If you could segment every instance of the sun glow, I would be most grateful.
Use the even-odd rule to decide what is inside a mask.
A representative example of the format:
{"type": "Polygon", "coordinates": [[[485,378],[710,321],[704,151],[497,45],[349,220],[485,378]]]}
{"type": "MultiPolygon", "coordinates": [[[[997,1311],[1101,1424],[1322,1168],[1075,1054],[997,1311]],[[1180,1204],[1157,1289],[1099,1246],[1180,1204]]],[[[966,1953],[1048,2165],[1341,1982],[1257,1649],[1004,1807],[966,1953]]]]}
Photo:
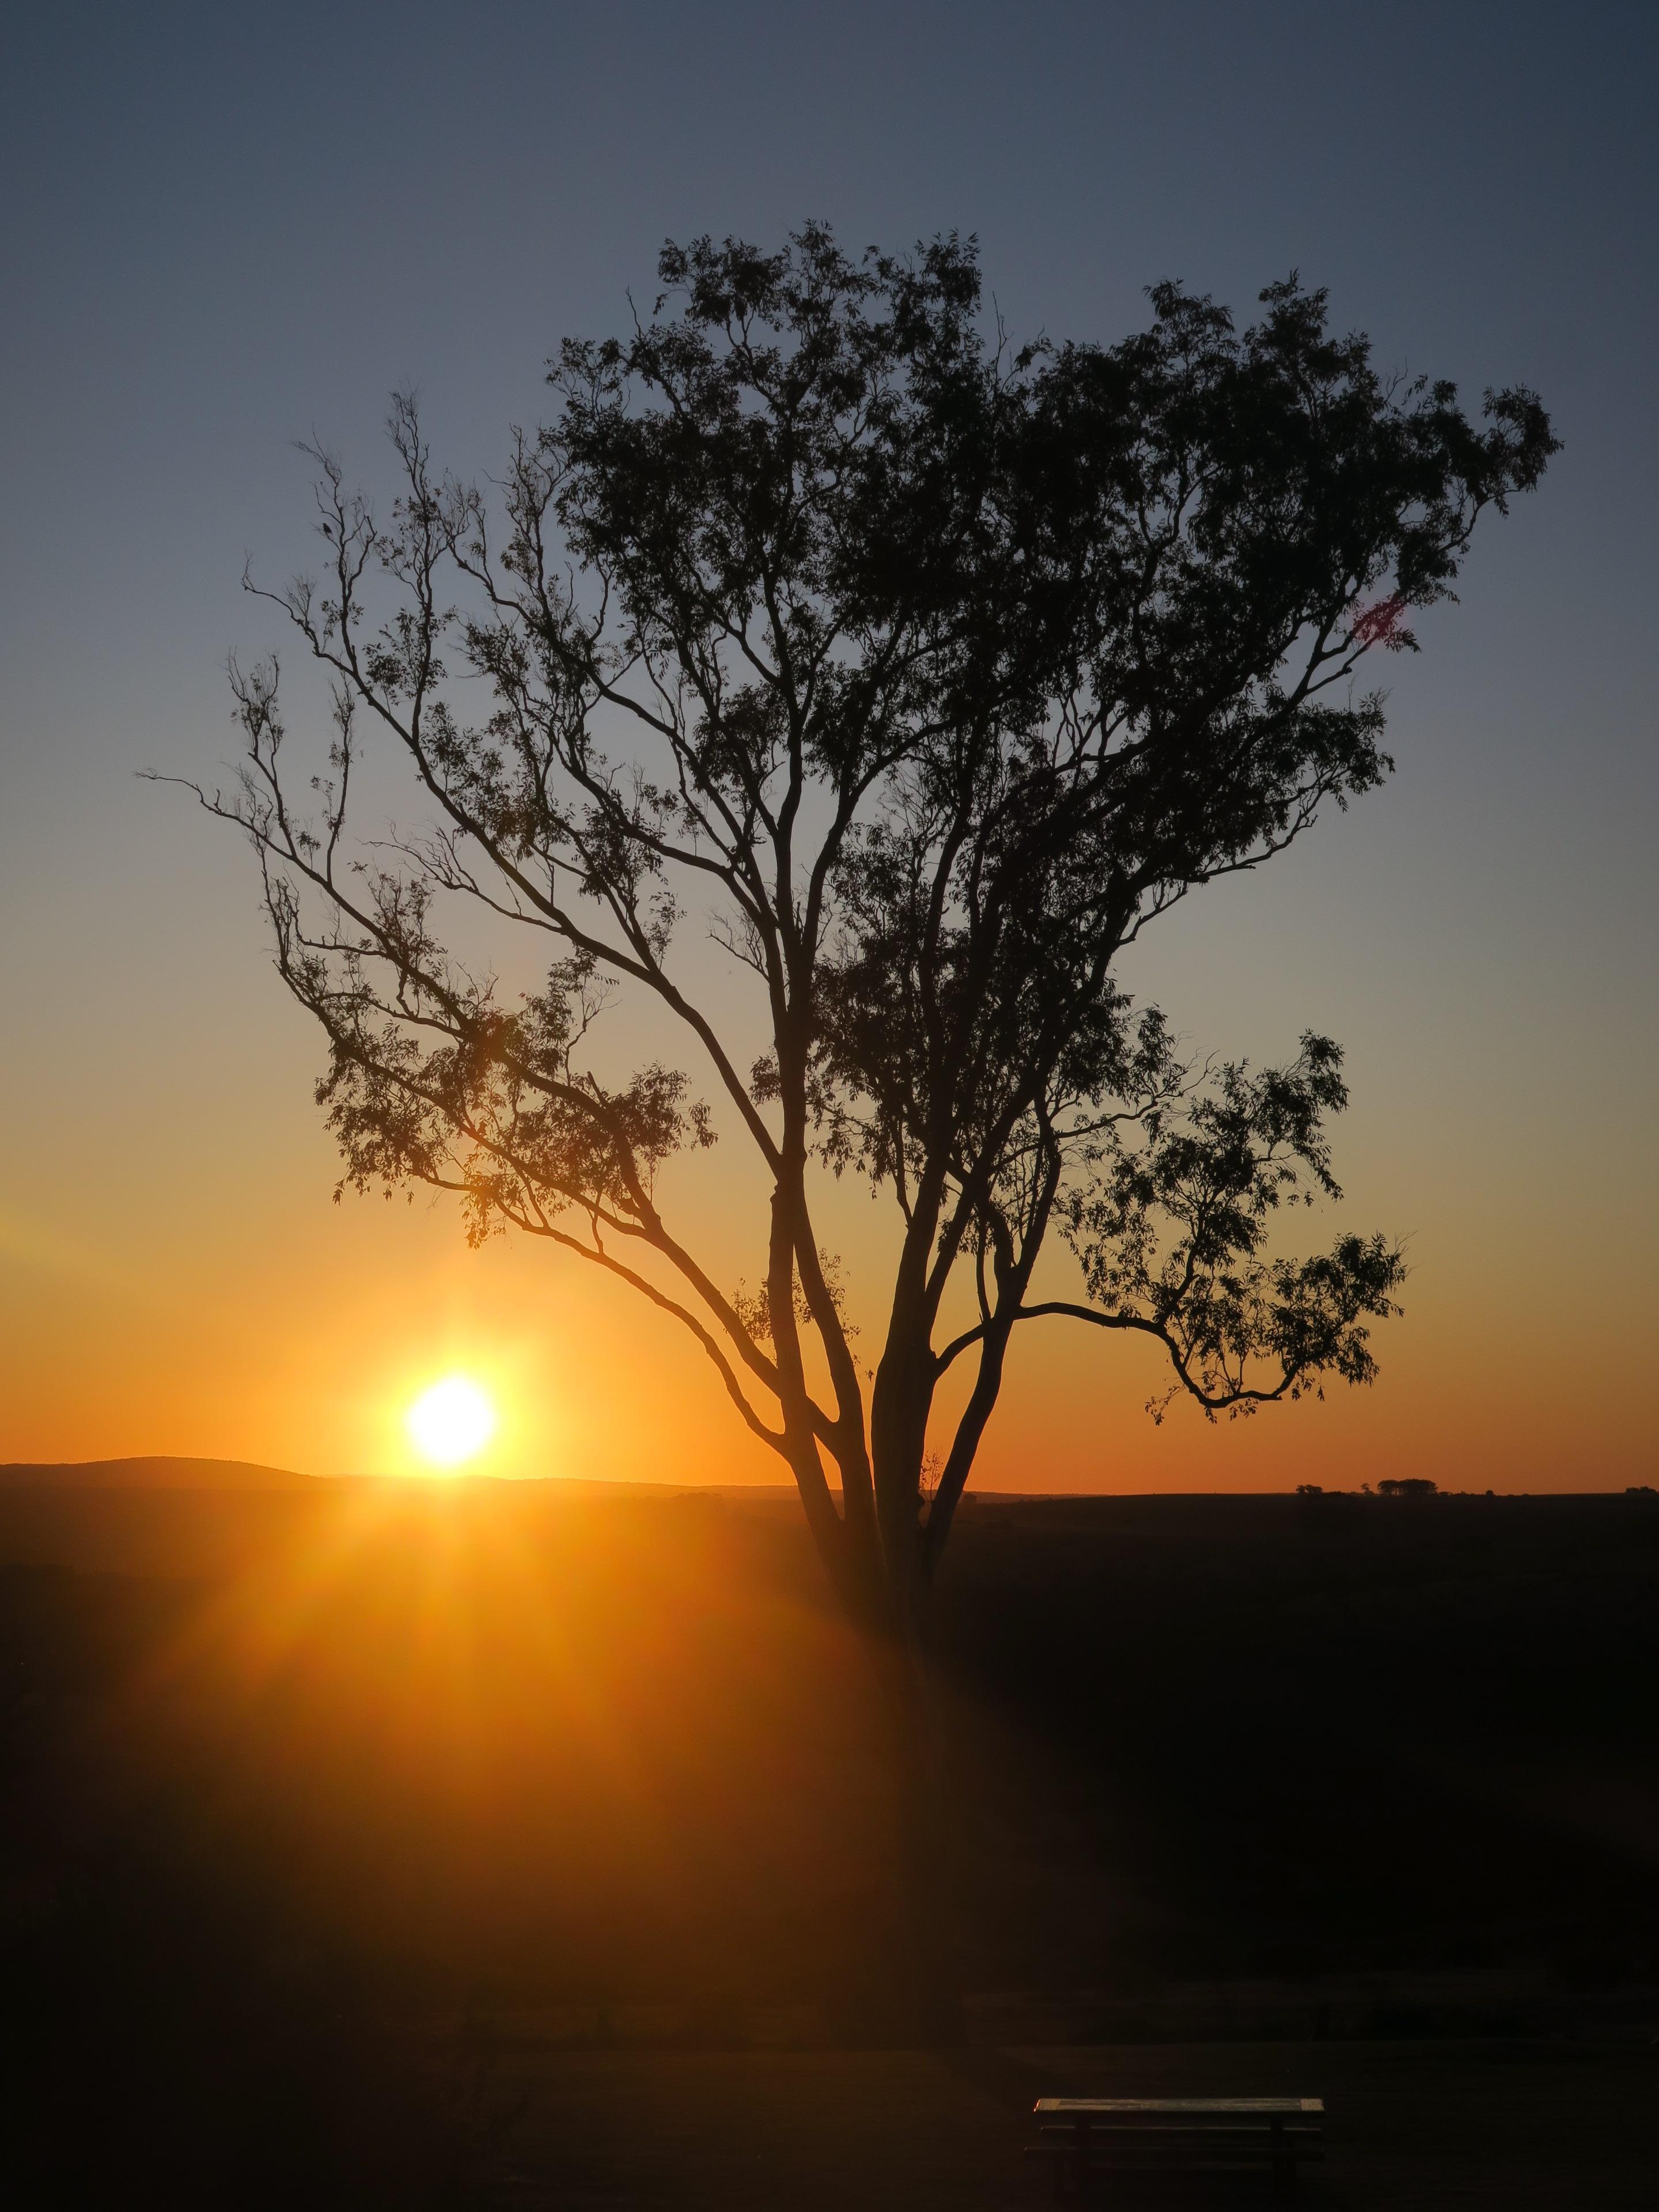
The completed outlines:
{"type": "Polygon", "coordinates": [[[436,1467],[453,1468],[473,1457],[489,1443],[497,1428],[497,1415],[489,1397],[478,1386],[462,1376],[451,1376],[429,1387],[410,1408],[404,1420],[408,1432],[420,1455],[436,1467]]]}

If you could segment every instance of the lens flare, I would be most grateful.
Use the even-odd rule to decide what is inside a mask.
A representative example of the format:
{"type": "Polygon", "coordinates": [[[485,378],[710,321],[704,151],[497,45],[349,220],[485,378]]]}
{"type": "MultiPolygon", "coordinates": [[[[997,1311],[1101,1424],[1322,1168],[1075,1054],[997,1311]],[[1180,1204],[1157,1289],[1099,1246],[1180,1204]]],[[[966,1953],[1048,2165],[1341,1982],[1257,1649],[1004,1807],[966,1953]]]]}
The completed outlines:
{"type": "Polygon", "coordinates": [[[491,1440],[497,1425],[497,1416],[489,1398],[479,1387],[463,1376],[449,1376],[431,1386],[410,1407],[405,1419],[406,1428],[417,1451],[432,1464],[446,1468],[456,1466],[475,1456],[491,1440]]]}

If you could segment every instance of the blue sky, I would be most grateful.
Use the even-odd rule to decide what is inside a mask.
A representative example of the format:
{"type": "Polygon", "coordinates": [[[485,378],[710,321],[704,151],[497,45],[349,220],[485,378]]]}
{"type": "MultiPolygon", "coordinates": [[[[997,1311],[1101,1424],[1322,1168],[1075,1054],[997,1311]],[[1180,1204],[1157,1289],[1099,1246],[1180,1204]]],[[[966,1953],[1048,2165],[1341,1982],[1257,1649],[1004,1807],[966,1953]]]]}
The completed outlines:
{"type": "MultiPolygon", "coordinates": [[[[1524,1481],[1651,1479],[1653,1423],[1635,1380],[1653,1322],[1656,749],[1656,16],[1631,6],[930,6],[45,9],[13,17],[0,109],[7,205],[0,379],[0,1001],[8,1076],[0,1108],[1,1458],[121,1449],[219,1449],[333,1463],[374,1449],[347,1413],[352,1331],[419,1329],[422,1299],[461,1296],[474,1329],[528,1294],[506,1261],[453,1291],[452,1229],[410,1230],[408,1312],[384,1288],[384,1223],[342,1226],[308,1091],[315,1048],[270,981],[242,857],[131,774],[144,765],[201,774],[234,750],[222,665],[274,639],[237,586],[245,554],[276,575],[306,558],[307,477],[292,441],[319,434],[373,473],[387,389],[414,383],[442,452],[465,471],[497,465],[508,423],[535,416],[541,363],[564,332],[611,330],[651,287],[659,241],[707,230],[772,241],[808,216],[890,247],[950,227],[979,235],[988,283],[1012,331],[1112,340],[1145,317],[1144,285],[1175,275],[1246,310],[1261,285],[1296,266],[1401,369],[1540,388],[1567,442],[1542,491],[1477,544],[1462,604],[1425,623],[1422,658],[1392,668],[1396,782],[1273,872],[1183,914],[1134,977],[1203,1045],[1271,1054],[1311,1022],[1348,1041],[1357,1098],[1342,1150],[1356,1209],[1413,1239],[1413,1306],[1372,1398],[1235,1449],[1230,1466],[1265,1484],[1274,1452],[1421,1455],[1448,1433],[1524,1481]],[[222,1293],[255,1278],[280,1302],[311,1285],[312,1334],[262,1351],[258,1313],[222,1293]],[[189,1407],[177,1363],[198,1341],[240,1389],[189,1407]],[[312,1433],[290,1412],[309,1392],[337,1410],[312,1433]],[[75,1410],[88,1346],[106,1381],[75,1410]]],[[[1079,1374],[1077,1349],[1041,1352],[1007,1437],[1060,1392],[1055,1468],[1116,1488],[1224,1477],[1221,1448],[1124,1426],[1139,1398],[1079,1374]]],[[[582,1431],[594,1471],[635,1462],[602,1420],[582,1431]]]]}

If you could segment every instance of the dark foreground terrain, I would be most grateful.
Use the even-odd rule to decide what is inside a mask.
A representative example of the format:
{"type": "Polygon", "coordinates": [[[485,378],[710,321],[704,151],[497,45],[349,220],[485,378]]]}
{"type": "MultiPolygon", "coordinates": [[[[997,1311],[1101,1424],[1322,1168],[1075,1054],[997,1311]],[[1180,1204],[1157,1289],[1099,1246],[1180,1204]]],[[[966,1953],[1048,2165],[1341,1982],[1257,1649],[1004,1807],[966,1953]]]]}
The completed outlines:
{"type": "Polygon", "coordinates": [[[1659,1498],[981,1501],[964,1512],[941,1611],[941,1717],[957,1823],[949,1867],[971,2042],[948,2059],[896,2049],[890,1790],[864,1666],[829,1609],[793,1507],[781,1499],[617,1495],[495,1485],[73,1489],[45,1479],[0,1483],[0,2177],[29,2205],[1017,2205],[1043,2201],[1018,2157],[1024,2112],[1043,2090],[1323,2094],[1333,2152],[1308,2201],[1336,2206],[1650,2204],[1659,2162],[1659,1498]]]}

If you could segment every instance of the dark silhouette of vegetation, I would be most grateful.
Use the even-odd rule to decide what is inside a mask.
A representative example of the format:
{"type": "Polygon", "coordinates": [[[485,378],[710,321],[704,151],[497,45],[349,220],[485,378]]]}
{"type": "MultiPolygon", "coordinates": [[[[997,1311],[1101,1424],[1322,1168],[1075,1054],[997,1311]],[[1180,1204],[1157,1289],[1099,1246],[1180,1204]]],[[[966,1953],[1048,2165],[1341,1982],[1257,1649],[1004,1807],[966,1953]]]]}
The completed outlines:
{"type": "Polygon", "coordinates": [[[1291,1201],[1335,1194],[1326,1123],[1346,1103],[1339,1048],[1312,1035],[1284,1067],[1191,1066],[1156,1008],[1133,1006],[1115,976],[1120,954],[1197,886],[1261,865],[1388,773],[1381,694],[1355,689],[1367,655],[1413,648],[1412,614],[1449,597],[1478,516],[1535,483],[1556,441],[1533,393],[1490,392],[1476,422],[1444,383],[1389,380],[1294,277],[1269,287],[1251,328],[1175,283],[1153,288],[1151,326],[1116,345],[1009,342],[987,324],[972,241],[854,259],[815,226],[775,252],[706,240],[664,249],[656,306],[622,339],[566,342],[551,367],[552,422],[515,439],[498,501],[439,471],[410,398],[392,406],[401,489],[385,521],[317,449],[326,575],[270,593],[333,684],[327,763],[292,772],[275,661],[233,675],[247,750],[239,791],[198,795],[252,837],[283,978],[328,1038],[320,1096],[357,1188],[421,1182],[456,1194],[477,1237],[508,1224],[629,1284],[702,1346],[744,1424],[789,1467],[830,1577],[877,1647],[910,1650],[1019,1326],[1043,1316],[1152,1338],[1169,1354],[1172,1383],[1213,1416],[1374,1373],[1367,1324],[1394,1310],[1402,1261],[1386,1238],[1349,1234],[1312,1259],[1281,1255],[1271,1233],[1291,1201]],[[730,1286],[680,1237],[659,1170],[722,1133],[748,1146],[770,1200],[758,1291],[730,1286]],[[814,1213],[823,1170],[867,1177],[896,1207],[892,1274],[856,1301],[878,1335],[867,1366],[814,1213]],[[369,732],[399,751],[431,814],[426,829],[365,844],[357,819],[369,732]],[[647,1001],[696,1064],[611,1067],[601,1018],[618,991],[647,1001]],[[532,948],[542,981],[517,997],[455,945],[478,919],[532,948]],[[686,942],[710,932],[751,993],[708,988],[686,942]],[[1076,1255],[1075,1296],[1037,1293],[1038,1257],[1057,1241],[1076,1255]],[[942,1380],[970,1360],[967,1401],[929,1449],[942,1380]]]}
{"type": "MultiPolygon", "coordinates": [[[[656,2101],[672,2090],[735,2115],[720,2187],[775,2203],[781,2163],[755,2159],[753,2116],[781,2098],[815,2203],[825,2143],[852,2136],[872,2203],[1018,2205],[1023,2117],[1062,2062],[1052,2047],[993,2128],[983,2185],[964,2193],[870,2139],[845,2046],[871,2044],[901,2073],[883,1960],[898,1954],[905,1905],[885,1858],[893,1785],[860,1655],[785,1500],[656,1496],[545,1484],[317,1483],[308,1492],[0,1490],[0,2200],[21,2206],[471,2204],[534,2201],[528,2178],[481,2197],[441,2188],[544,2066],[572,2063],[565,2157],[586,2159],[601,2075],[625,2084],[633,2128],[659,2148],[660,2185],[628,2194],[610,2145],[584,2188],[544,2189],[543,2202],[687,2203],[684,2138],[656,2101]],[[842,2048],[833,2063],[756,2051],[721,2080],[714,2051],[781,2035],[842,2048]],[[491,2023],[515,2039],[491,2081],[491,2023]]],[[[1244,2063],[1282,2068],[1285,2038],[1433,2037],[1422,2064],[1452,2064],[1446,2036],[1524,2036],[1589,2081],[1593,2054],[1621,2046],[1650,2070],[1659,2020],[1659,1897],[1652,1716],[1659,1692],[1659,1507],[1626,1496],[1459,1499],[1416,1512],[1352,1497],[968,1500],[933,1626],[957,1825],[950,1879],[970,2021],[988,2045],[1096,2045],[1098,2075],[1213,2091],[1224,2036],[1275,2040],[1244,2063]]],[[[1556,2106],[1563,2173],[1583,2159],[1582,2087],[1556,2106]]],[[[1403,2053],[1384,2063],[1372,2109],[1398,2126],[1403,2053]]],[[[1632,2099],[1648,2179],[1651,2108],[1632,2099]]],[[[516,2138],[509,2163],[527,2178],[535,2147],[516,2138]]]]}

